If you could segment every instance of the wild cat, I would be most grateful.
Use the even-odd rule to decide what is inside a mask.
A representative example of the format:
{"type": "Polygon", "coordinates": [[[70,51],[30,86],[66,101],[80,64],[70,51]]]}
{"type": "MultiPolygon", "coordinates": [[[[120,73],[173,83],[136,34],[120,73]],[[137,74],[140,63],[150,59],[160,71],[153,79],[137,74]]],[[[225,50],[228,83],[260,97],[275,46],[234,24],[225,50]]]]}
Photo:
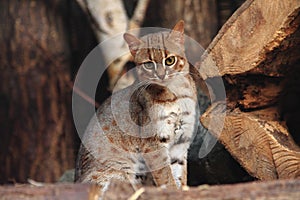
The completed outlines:
{"type": "Polygon", "coordinates": [[[129,33],[125,33],[124,38],[127,44],[136,64],[137,81],[130,86],[115,93],[103,103],[91,121],[83,137],[77,160],[75,178],[76,182],[89,182],[98,184],[105,190],[112,179],[130,182],[136,188],[146,185],[153,185],[179,188],[186,184],[187,170],[187,152],[190,144],[197,130],[199,114],[197,102],[197,92],[195,81],[191,75],[190,66],[185,56],[184,41],[184,22],[180,20],[170,32],[160,32],[146,35],[139,39],[129,33]]]}

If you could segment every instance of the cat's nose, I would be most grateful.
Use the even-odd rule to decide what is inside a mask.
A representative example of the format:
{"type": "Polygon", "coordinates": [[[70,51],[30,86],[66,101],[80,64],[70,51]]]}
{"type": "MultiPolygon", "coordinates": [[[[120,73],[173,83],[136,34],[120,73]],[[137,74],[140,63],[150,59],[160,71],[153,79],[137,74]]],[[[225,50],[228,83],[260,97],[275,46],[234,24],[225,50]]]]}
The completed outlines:
{"type": "Polygon", "coordinates": [[[159,75],[161,74],[157,74],[158,78],[162,80],[164,80],[165,76],[165,74],[163,74],[159,75]]]}
{"type": "Polygon", "coordinates": [[[166,72],[163,66],[157,66],[156,73],[157,77],[162,80],[164,80],[165,76],[166,76],[166,72]]]}

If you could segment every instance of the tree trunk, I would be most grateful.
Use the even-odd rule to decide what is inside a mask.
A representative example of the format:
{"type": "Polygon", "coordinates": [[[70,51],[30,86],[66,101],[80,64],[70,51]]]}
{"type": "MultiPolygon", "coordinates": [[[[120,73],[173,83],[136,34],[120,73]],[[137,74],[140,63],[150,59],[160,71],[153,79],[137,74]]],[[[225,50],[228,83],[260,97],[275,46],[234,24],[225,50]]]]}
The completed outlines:
{"type": "Polygon", "coordinates": [[[67,168],[74,168],[74,138],[75,134],[71,119],[71,89],[68,85],[70,81],[70,51],[64,21],[67,1],[23,1],[9,0],[0,2],[0,18],[6,20],[0,24],[0,43],[1,47],[0,64],[1,71],[0,78],[0,130],[1,134],[0,147],[0,160],[2,164],[0,168],[0,182],[25,182],[29,178],[46,182],[56,181],[67,168]]]}

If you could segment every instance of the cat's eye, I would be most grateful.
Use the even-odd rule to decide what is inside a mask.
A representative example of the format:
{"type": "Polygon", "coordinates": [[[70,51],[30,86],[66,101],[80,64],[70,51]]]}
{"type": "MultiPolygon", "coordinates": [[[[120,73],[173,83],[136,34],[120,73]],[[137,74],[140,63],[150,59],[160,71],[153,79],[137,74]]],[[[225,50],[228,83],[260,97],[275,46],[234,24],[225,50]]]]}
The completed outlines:
{"type": "Polygon", "coordinates": [[[147,63],[143,63],[144,68],[147,70],[153,70],[155,68],[155,64],[152,62],[145,62],[147,63]]]}
{"type": "Polygon", "coordinates": [[[165,65],[168,66],[172,66],[176,61],[176,57],[175,56],[171,56],[165,59],[165,65]]]}

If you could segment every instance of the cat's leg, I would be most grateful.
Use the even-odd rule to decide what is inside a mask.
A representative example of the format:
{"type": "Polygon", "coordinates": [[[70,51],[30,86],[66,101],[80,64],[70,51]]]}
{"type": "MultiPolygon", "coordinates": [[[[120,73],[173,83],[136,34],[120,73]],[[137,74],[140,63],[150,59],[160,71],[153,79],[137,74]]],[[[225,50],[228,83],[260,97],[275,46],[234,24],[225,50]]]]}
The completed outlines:
{"type": "Polygon", "coordinates": [[[152,176],[156,186],[160,187],[175,188],[179,188],[173,176],[172,170],[170,166],[169,165],[167,166],[157,170],[152,171],[152,176]]]}
{"type": "Polygon", "coordinates": [[[187,151],[189,144],[190,143],[180,143],[182,144],[177,144],[171,147],[173,148],[170,149],[171,161],[171,167],[173,176],[176,183],[177,187],[181,187],[185,185],[187,185],[187,151]]]}
{"type": "Polygon", "coordinates": [[[194,124],[195,120],[193,116],[191,115],[187,115],[189,116],[184,116],[184,118],[179,119],[176,123],[175,134],[174,139],[175,143],[172,145],[170,149],[171,163],[172,172],[175,179],[177,185],[180,185],[180,187],[187,185],[187,157],[188,149],[192,140],[193,135],[195,126],[194,124]]]}
{"type": "Polygon", "coordinates": [[[187,160],[185,160],[182,170],[182,175],[180,180],[181,182],[181,187],[184,186],[188,185],[187,184],[187,160]]]}
{"type": "Polygon", "coordinates": [[[167,148],[161,148],[160,150],[152,152],[143,156],[146,164],[153,178],[153,180],[156,186],[161,187],[165,187],[176,188],[177,185],[174,178],[170,164],[170,159],[169,152],[167,148]]]}

